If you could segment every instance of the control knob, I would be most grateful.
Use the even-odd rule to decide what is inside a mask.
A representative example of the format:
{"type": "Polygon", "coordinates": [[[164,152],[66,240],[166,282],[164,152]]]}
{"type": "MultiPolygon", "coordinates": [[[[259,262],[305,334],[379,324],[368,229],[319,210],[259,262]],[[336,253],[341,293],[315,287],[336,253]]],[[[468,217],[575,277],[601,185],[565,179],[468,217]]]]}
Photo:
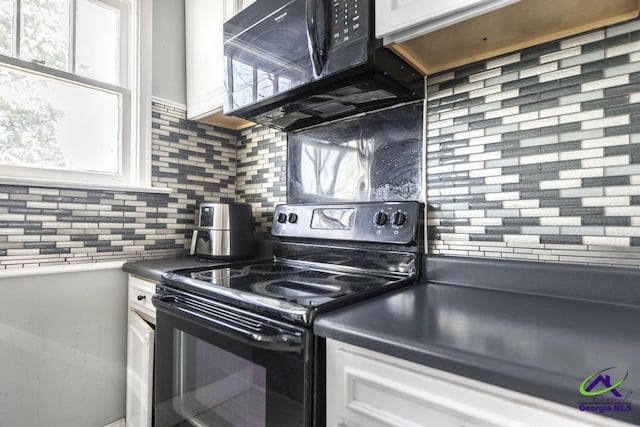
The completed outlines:
{"type": "Polygon", "coordinates": [[[374,218],[374,223],[379,226],[382,226],[386,224],[388,220],[388,214],[382,211],[378,211],[380,212],[377,212],[374,218]]]}
{"type": "Polygon", "coordinates": [[[294,213],[290,213],[288,219],[289,222],[293,224],[294,223],[296,223],[298,219],[298,215],[294,213]]]}
{"type": "Polygon", "coordinates": [[[278,223],[284,224],[285,223],[287,219],[287,215],[284,213],[280,213],[279,215],[278,213],[277,219],[278,223]]]}
{"type": "Polygon", "coordinates": [[[396,211],[393,216],[393,224],[396,226],[401,226],[405,224],[407,219],[406,215],[404,212],[400,211],[396,211]]]}

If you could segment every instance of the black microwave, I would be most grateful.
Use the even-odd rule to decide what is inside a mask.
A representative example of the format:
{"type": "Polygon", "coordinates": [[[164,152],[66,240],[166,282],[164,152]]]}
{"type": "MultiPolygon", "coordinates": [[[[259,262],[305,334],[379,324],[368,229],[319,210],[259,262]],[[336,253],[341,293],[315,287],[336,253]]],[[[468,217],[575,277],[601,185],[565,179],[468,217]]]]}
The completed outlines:
{"type": "Polygon", "coordinates": [[[382,46],[382,41],[374,37],[374,0],[258,0],[224,24],[224,66],[225,86],[224,113],[289,131],[340,118],[423,98],[424,94],[424,82],[421,74],[391,51],[382,46]]]}

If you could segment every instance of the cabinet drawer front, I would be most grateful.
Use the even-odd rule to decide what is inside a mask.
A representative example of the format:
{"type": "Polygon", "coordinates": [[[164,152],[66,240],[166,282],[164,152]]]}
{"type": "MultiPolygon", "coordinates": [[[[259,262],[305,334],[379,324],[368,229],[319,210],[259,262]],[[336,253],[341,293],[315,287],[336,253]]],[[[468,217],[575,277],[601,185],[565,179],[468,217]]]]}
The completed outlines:
{"type": "Polygon", "coordinates": [[[573,408],[428,367],[336,341],[327,340],[327,426],[376,427],[380,426],[417,427],[492,426],[513,427],[561,426],[566,427],[625,426],[629,424],[615,420],[581,412],[573,408]]]}
{"type": "Polygon", "coordinates": [[[339,351],[337,355],[338,373],[334,377],[340,381],[337,393],[339,397],[338,410],[348,421],[343,425],[354,426],[389,427],[387,426],[420,427],[430,426],[437,427],[485,427],[502,425],[485,420],[465,407],[468,400],[462,397],[441,394],[441,383],[433,378],[424,377],[415,372],[344,351],[339,351]]]}
{"type": "Polygon", "coordinates": [[[139,312],[154,321],[156,317],[156,310],[152,303],[152,297],[155,292],[155,282],[154,282],[139,278],[135,276],[129,275],[128,298],[130,308],[139,312]]]}

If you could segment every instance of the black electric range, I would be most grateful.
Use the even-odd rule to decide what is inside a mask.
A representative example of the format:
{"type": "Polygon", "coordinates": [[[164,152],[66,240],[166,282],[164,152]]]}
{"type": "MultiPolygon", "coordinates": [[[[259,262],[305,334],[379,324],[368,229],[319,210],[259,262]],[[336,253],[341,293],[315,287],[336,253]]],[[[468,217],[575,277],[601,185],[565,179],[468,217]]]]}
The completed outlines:
{"type": "Polygon", "coordinates": [[[335,205],[278,205],[275,210],[272,231],[275,238],[273,258],[174,271],[163,274],[153,301],[158,310],[156,380],[156,425],[183,425],[276,426],[323,426],[322,386],[323,366],[322,343],[313,335],[311,327],[317,315],[414,282],[418,273],[422,228],[421,204],[415,202],[375,202],[335,205]]]}

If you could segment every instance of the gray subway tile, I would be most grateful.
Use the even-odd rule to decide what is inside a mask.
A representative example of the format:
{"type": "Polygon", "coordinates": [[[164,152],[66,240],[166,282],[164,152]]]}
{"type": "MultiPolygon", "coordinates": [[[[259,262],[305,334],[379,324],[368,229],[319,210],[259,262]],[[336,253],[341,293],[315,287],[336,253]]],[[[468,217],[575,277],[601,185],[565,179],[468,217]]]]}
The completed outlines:
{"type": "Polygon", "coordinates": [[[459,140],[452,140],[449,142],[444,142],[440,143],[440,148],[443,150],[448,150],[457,148],[466,147],[470,144],[468,139],[461,139],[459,140]]]}
{"type": "Polygon", "coordinates": [[[583,187],[585,188],[580,188],[560,189],[560,197],[598,197],[604,195],[604,191],[602,187],[583,187]]]}
{"type": "Polygon", "coordinates": [[[602,70],[629,63],[629,54],[624,54],[626,55],[621,55],[604,59],[598,60],[583,64],[581,68],[583,73],[586,73],[598,70],[602,70]]]}
{"type": "Polygon", "coordinates": [[[577,131],[581,129],[581,123],[568,123],[566,124],[543,127],[539,129],[540,135],[543,136],[549,134],[554,134],[556,133],[561,134],[567,132],[572,132],[577,131]]]}
{"type": "Polygon", "coordinates": [[[559,234],[559,227],[549,226],[523,226],[521,228],[522,234],[541,235],[555,235],[559,234]]]}
{"type": "Polygon", "coordinates": [[[605,92],[601,89],[592,91],[579,93],[571,95],[563,96],[559,98],[559,105],[567,105],[571,104],[584,102],[592,100],[601,99],[605,92]]]}
{"type": "Polygon", "coordinates": [[[532,94],[523,95],[516,97],[502,100],[502,108],[505,108],[513,106],[519,106],[525,104],[535,103],[535,102],[539,101],[540,97],[538,93],[530,93],[532,94]]]}
{"type": "Polygon", "coordinates": [[[569,58],[563,59],[560,62],[561,68],[568,68],[573,66],[587,63],[600,60],[605,58],[605,53],[603,49],[594,51],[569,58]]]}
{"type": "Polygon", "coordinates": [[[520,141],[520,147],[532,147],[544,145],[554,144],[558,143],[559,139],[559,135],[548,135],[544,136],[538,136],[530,138],[525,138],[520,141]]]}
{"type": "Polygon", "coordinates": [[[459,124],[480,121],[484,120],[484,114],[479,113],[477,114],[469,114],[462,116],[456,117],[452,120],[454,120],[454,125],[458,125],[459,124]]]}
{"type": "Polygon", "coordinates": [[[510,132],[502,134],[502,141],[519,140],[536,137],[540,136],[538,129],[532,129],[528,130],[514,132],[510,132]]]}
{"type": "Polygon", "coordinates": [[[621,185],[630,185],[630,176],[610,176],[606,177],[586,178],[582,178],[582,187],[592,187],[596,186],[599,187],[621,185]]]}
{"type": "Polygon", "coordinates": [[[477,97],[475,98],[466,99],[462,100],[459,100],[454,103],[454,109],[457,109],[471,107],[479,105],[484,103],[484,97],[477,97]]]}
{"type": "Polygon", "coordinates": [[[559,171],[541,172],[536,171],[534,172],[528,172],[520,174],[520,180],[524,182],[531,181],[540,181],[555,180],[559,179],[559,171]]]}
{"type": "Polygon", "coordinates": [[[604,216],[604,207],[560,207],[560,216],[604,216]]]}
{"type": "Polygon", "coordinates": [[[500,201],[486,201],[482,202],[470,202],[469,204],[469,208],[473,210],[490,209],[498,209],[502,208],[502,202],[500,201]]]}
{"type": "Polygon", "coordinates": [[[503,218],[503,225],[508,226],[536,226],[540,224],[540,219],[535,217],[522,217],[518,218],[503,218]]]}
{"type": "Polygon", "coordinates": [[[588,226],[593,225],[604,225],[627,226],[631,225],[631,217],[613,216],[583,216],[581,220],[582,225],[588,226]]]}
{"type": "Polygon", "coordinates": [[[540,235],[540,244],[568,244],[577,245],[582,244],[582,236],[578,236],[572,235],[574,236],[562,235],[540,235]]]}
{"type": "Polygon", "coordinates": [[[604,78],[604,72],[601,70],[597,70],[595,71],[587,72],[574,76],[564,78],[559,81],[562,87],[577,85],[593,81],[600,80],[604,78]]]}
{"type": "Polygon", "coordinates": [[[471,223],[470,222],[469,218],[443,218],[439,220],[441,226],[467,226],[471,223]]]}
{"type": "Polygon", "coordinates": [[[629,42],[630,38],[629,33],[616,36],[604,38],[604,39],[586,44],[582,45],[582,51],[586,53],[592,52],[627,43],[629,42]]]}
{"type": "Polygon", "coordinates": [[[504,73],[508,73],[514,71],[539,65],[539,59],[537,58],[526,60],[522,60],[509,64],[503,66],[502,69],[504,73]]]}
{"type": "Polygon", "coordinates": [[[597,236],[604,236],[604,226],[561,226],[560,229],[560,234],[567,235],[597,236]]]}
{"type": "Polygon", "coordinates": [[[533,76],[525,78],[520,78],[514,81],[506,82],[502,84],[502,89],[503,91],[534,85],[539,82],[539,76],[535,75],[537,76],[533,76]]]}
{"type": "Polygon", "coordinates": [[[509,226],[486,226],[485,229],[486,230],[486,234],[521,234],[521,227],[509,226]]]}
{"type": "Polygon", "coordinates": [[[628,135],[634,133],[640,133],[640,123],[636,124],[621,126],[614,126],[609,128],[605,128],[604,133],[605,136],[624,135],[628,135]]]}
{"type": "Polygon", "coordinates": [[[518,158],[504,158],[506,159],[490,160],[485,162],[486,169],[487,168],[508,167],[518,165],[518,158]]]}
{"type": "Polygon", "coordinates": [[[519,217],[519,209],[489,209],[487,210],[486,211],[486,217],[490,218],[515,217],[519,217]]]}
{"type": "Polygon", "coordinates": [[[636,122],[634,114],[640,111],[640,106],[637,104],[632,104],[630,105],[621,105],[605,108],[605,116],[607,117],[611,116],[626,115],[630,115],[631,124],[636,122]]]}
{"type": "Polygon", "coordinates": [[[502,242],[503,240],[503,235],[501,234],[470,234],[469,237],[470,241],[491,242],[502,242]]]}
{"type": "Polygon", "coordinates": [[[614,96],[630,94],[636,92],[640,92],[640,83],[631,83],[633,84],[622,85],[608,88],[604,89],[604,95],[608,97],[610,96],[614,96]]]}
{"type": "Polygon", "coordinates": [[[475,194],[495,193],[503,191],[502,190],[501,185],[497,184],[498,185],[490,185],[474,186],[470,187],[470,193],[475,194]]]}
{"type": "Polygon", "coordinates": [[[629,95],[622,95],[618,96],[615,96],[598,99],[587,101],[581,103],[581,110],[590,110],[626,104],[628,104],[629,100],[629,95]]]}
{"type": "Polygon", "coordinates": [[[540,199],[538,200],[557,199],[559,196],[559,190],[541,190],[539,191],[525,191],[521,192],[520,197],[523,200],[527,200],[540,199]]]}
{"type": "Polygon", "coordinates": [[[500,125],[502,126],[490,127],[485,129],[485,135],[489,135],[504,134],[517,131],[518,127],[518,123],[512,123],[514,124],[500,125]]]}
{"type": "Polygon", "coordinates": [[[513,81],[517,80],[519,78],[519,74],[518,70],[513,72],[503,73],[502,75],[485,80],[485,86],[488,87],[513,81]]]}
{"type": "MultiPolygon", "coordinates": [[[[502,118],[494,118],[496,119],[491,119],[479,121],[476,121],[469,123],[469,128],[470,130],[477,129],[493,127],[497,127],[501,125],[502,123],[502,118]]],[[[499,132],[493,132],[496,133],[501,133],[499,132]]]]}
{"type": "Polygon", "coordinates": [[[558,89],[560,85],[558,80],[547,81],[549,82],[538,83],[534,84],[523,87],[520,88],[520,95],[527,95],[533,93],[537,93],[546,92],[552,90],[558,89]]]}
{"type": "Polygon", "coordinates": [[[559,197],[557,198],[540,200],[540,208],[547,207],[557,207],[578,206],[582,206],[582,199],[578,197],[561,198],[559,197]]]}
{"type": "Polygon", "coordinates": [[[561,142],[570,141],[581,141],[583,140],[600,138],[604,136],[604,130],[600,128],[600,129],[583,130],[572,132],[565,132],[559,135],[559,139],[561,142]]]}
{"type": "Polygon", "coordinates": [[[540,100],[542,101],[549,100],[546,102],[553,100],[557,100],[558,104],[561,97],[569,96],[577,94],[581,92],[581,87],[578,83],[574,85],[566,86],[560,87],[560,88],[542,92],[540,94],[540,100]]]}
{"type": "Polygon", "coordinates": [[[478,73],[486,70],[486,62],[479,62],[457,68],[454,72],[455,78],[457,79],[470,76],[470,75],[478,73]]]}
{"type": "Polygon", "coordinates": [[[483,113],[483,112],[495,110],[500,109],[502,104],[501,101],[497,101],[489,103],[484,103],[470,107],[468,111],[472,114],[483,113]]]}

